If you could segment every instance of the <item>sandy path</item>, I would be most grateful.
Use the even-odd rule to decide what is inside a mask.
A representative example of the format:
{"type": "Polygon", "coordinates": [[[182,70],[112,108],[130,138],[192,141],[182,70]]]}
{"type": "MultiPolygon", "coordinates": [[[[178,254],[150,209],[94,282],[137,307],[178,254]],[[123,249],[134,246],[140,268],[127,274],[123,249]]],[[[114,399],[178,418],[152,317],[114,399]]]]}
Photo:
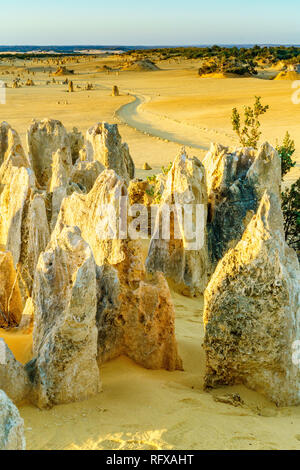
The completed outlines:
{"type": "Polygon", "coordinates": [[[232,144],[231,137],[224,133],[221,133],[213,129],[203,128],[185,123],[162,115],[145,110],[143,106],[151,101],[151,97],[144,95],[137,95],[131,94],[135,100],[120,107],[115,113],[121,121],[139,131],[165,140],[205,151],[208,150],[212,141],[219,140],[226,141],[227,144],[232,144]]]}

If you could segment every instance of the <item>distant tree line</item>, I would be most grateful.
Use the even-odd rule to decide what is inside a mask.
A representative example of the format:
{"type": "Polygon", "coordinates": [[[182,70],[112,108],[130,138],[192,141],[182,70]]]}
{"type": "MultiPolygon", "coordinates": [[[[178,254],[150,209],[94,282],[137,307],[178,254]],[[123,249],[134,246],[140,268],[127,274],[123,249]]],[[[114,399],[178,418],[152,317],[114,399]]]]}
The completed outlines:
{"type": "Polygon", "coordinates": [[[233,57],[237,59],[241,62],[260,59],[265,60],[269,63],[275,63],[281,60],[294,60],[296,57],[300,62],[300,48],[293,46],[260,46],[256,45],[252,47],[226,47],[215,45],[210,47],[180,47],[147,49],[142,51],[137,49],[125,52],[125,55],[139,54],[148,55],[157,55],[162,60],[181,57],[189,59],[206,59],[210,57],[229,58],[233,57]]]}

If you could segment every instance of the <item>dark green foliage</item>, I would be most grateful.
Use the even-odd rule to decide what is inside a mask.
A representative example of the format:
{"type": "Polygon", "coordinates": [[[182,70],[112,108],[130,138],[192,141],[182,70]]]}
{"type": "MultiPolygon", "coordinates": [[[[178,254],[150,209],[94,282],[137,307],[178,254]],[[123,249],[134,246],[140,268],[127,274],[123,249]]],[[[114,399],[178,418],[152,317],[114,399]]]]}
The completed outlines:
{"type": "Polygon", "coordinates": [[[199,76],[212,73],[225,73],[241,75],[253,75],[257,74],[255,67],[255,62],[251,60],[247,60],[241,61],[232,56],[228,58],[225,54],[220,57],[217,56],[212,59],[214,60],[209,59],[207,63],[202,64],[198,71],[199,76]]]}
{"type": "Polygon", "coordinates": [[[281,194],[282,198],[282,207],[284,219],[285,238],[288,244],[297,251],[299,257],[300,245],[300,177],[298,180],[288,188],[281,194]]]}
{"type": "Polygon", "coordinates": [[[290,138],[290,134],[287,132],[283,141],[282,145],[277,145],[276,148],[281,159],[281,169],[282,177],[284,177],[290,170],[290,169],[296,165],[296,162],[291,159],[293,158],[291,158],[295,151],[295,145],[294,141],[290,138]]]}
{"type": "Polygon", "coordinates": [[[300,62],[300,51],[299,47],[290,46],[288,47],[283,46],[277,47],[258,46],[250,47],[226,47],[214,45],[210,47],[183,47],[161,48],[138,50],[133,50],[125,52],[126,55],[141,53],[146,56],[155,54],[162,60],[167,60],[171,58],[182,57],[189,59],[203,59],[211,57],[234,57],[243,63],[251,60],[255,60],[259,59],[271,64],[279,61],[280,60],[294,60],[300,62]]]}
{"type": "MultiPolygon", "coordinates": [[[[282,208],[284,219],[285,238],[287,243],[296,250],[299,257],[300,245],[300,177],[298,180],[283,192],[281,193],[282,201],[282,208]]],[[[291,168],[295,166],[296,162],[291,158],[295,151],[295,145],[294,140],[292,140],[288,132],[287,132],[281,145],[277,145],[276,149],[278,152],[281,159],[281,168],[282,178],[289,172],[291,168]]]]}
{"type": "Polygon", "coordinates": [[[265,113],[269,109],[269,105],[263,106],[261,102],[261,97],[255,97],[255,102],[253,107],[248,106],[244,106],[244,122],[242,128],[241,120],[241,116],[236,107],[232,109],[232,117],[231,117],[233,129],[236,133],[242,146],[245,147],[252,147],[257,150],[260,135],[261,137],[259,116],[265,113]]]}

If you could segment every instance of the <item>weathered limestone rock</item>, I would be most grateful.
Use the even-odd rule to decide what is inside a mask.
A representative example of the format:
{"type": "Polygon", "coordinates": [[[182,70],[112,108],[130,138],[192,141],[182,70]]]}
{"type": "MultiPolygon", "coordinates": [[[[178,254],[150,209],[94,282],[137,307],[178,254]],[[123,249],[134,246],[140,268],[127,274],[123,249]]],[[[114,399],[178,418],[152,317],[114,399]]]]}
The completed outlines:
{"type": "Polygon", "coordinates": [[[83,147],[83,148],[79,150],[79,160],[82,161],[88,161],[87,152],[85,147],[83,147]]]}
{"type": "Polygon", "coordinates": [[[14,161],[10,157],[0,166],[0,245],[5,249],[11,252],[13,257],[14,265],[18,270],[20,287],[22,291],[22,295],[24,300],[30,295],[34,271],[40,252],[44,250],[49,240],[49,230],[44,199],[42,194],[38,193],[35,187],[35,177],[32,170],[23,166],[15,166],[11,163],[14,161]]]}
{"type": "Polygon", "coordinates": [[[22,299],[19,287],[18,275],[14,268],[12,253],[7,251],[6,252],[0,251],[0,327],[8,327],[17,326],[20,322],[22,315],[23,308],[22,299]]]}
{"type": "Polygon", "coordinates": [[[84,144],[84,137],[82,133],[75,127],[74,126],[72,132],[69,132],[68,134],[70,142],[72,161],[74,165],[80,155],[79,154],[80,150],[83,148],[84,144]]]}
{"type": "Polygon", "coordinates": [[[152,273],[162,271],[173,285],[175,289],[188,296],[196,296],[202,294],[207,284],[208,258],[206,229],[207,209],[207,194],[205,172],[203,165],[196,157],[189,158],[183,150],[175,160],[169,172],[157,217],[155,231],[151,240],[146,265],[148,271],[152,273]],[[170,237],[163,232],[170,227],[170,237]],[[173,217],[168,214],[173,207],[173,217]],[[188,220],[188,208],[191,212],[188,220]]]}
{"type": "Polygon", "coordinates": [[[117,124],[110,124],[103,122],[104,123],[99,123],[89,129],[86,134],[86,144],[88,161],[97,160],[101,162],[106,168],[115,170],[116,173],[127,181],[127,182],[134,177],[135,169],[133,161],[130,155],[128,145],[121,142],[121,137],[119,133],[117,124]]]}
{"type": "Polygon", "coordinates": [[[71,154],[69,137],[64,127],[59,120],[45,119],[40,121],[34,121],[27,132],[27,141],[29,152],[29,157],[39,185],[43,187],[47,186],[52,174],[52,154],[58,150],[58,149],[65,150],[70,166],[72,165],[72,161],[71,154]]]}
{"type": "Polygon", "coordinates": [[[99,161],[96,160],[91,162],[89,161],[78,161],[74,166],[71,173],[70,178],[73,182],[81,185],[85,188],[86,192],[90,191],[94,185],[95,182],[99,175],[105,168],[99,161]]]}
{"type": "Polygon", "coordinates": [[[279,405],[289,406],[300,403],[300,373],[299,364],[293,363],[294,342],[300,340],[300,313],[299,306],[300,284],[300,271],[296,253],[284,242],[283,222],[279,198],[276,194],[266,192],[261,200],[257,213],[253,217],[236,247],[228,251],[219,263],[205,292],[205,307],[204,312],[205,334],[204,346],[207,359],[205,383],[207,387],[230,384],[241,383],[263,394],[279,405]]]}
{"type": "Polygon", "coordinates": [[[77,227],[64,227],[58,237],[54,234],[45,251],[40,256],[35,275],[33,293],[33,299],[35,307],[34,338],[34,359],[26,365],[32,386],[31,397],[32,401],[42,408],[61,403],[66,403],[81,400],[100,392],[100,383],[99,372],[96,360],[97,348],[96,308],[97,304],[96,291],[96,270],[94,258],[91,250],[87,243],[81,238],[80,231],[77,227]]]}
{"type": "MultiPolygon", "coordinates": [[[[123,353],[145,367],[152,368],[180,369],[182,365],[178,354],[175,336],[175,314],[168,286],[162,274],[158,274],[152,279],[147,278],[145,271],[140,243],[138,240],[128,238],[126,233],[121,233],[116,229],[119,224],[119,218],[124,210],[122,196],[127,197],[127,189],[124,180],[118,177],[113,170],[105,170],[98,177],[91,191],[86,195],[74,194],[63,201],[54,233],[59,232],[64,225],[79,225],[83,237],[92,248],[97,265],[97,324],[99,333],[98,342],[98,358],[101,363],[123,353]]],[[[125,208],[122,231],[127,222],[127,212],[125,208]]]]}
{"type": "Polygon", "coordinates": [[[141,204],[146,206],[150,206],[152,198],[147,194],[150,190],[150,185],[148,181],[149,180],[145,180],[134,178],[136,179],[131,180],[128,186],[128,195],[130,203],[130,205],[137,204],[141,204]]]}
{"type": "Polygon", "coordinates": [[[112,96],[119,96],[119,91],[118,86],[114,85],[112,89],[112,96]]]}
{"type": "Polygon", "coordinates": [[[143,166],[143,169],[146,170],[151,170],[152,169],[150,165],[146,162],[145,162],[143,166]]]}
{"type": "Polygon", "coordinates": [[[16,131],[13,129],[11,127],[7,122],[3,121],[0,125],[0,164],[1,164],[12,155],[14,155],[16,159],[17,155],[20,160],[24,160],[29,167],[29,163],[25,155],[21,142],[20,138],[16,131]]]}
{"type": "Polygon", "coordinates": [[[233,248],[240,239],[249,221],[257,209],[260,200],[265,190],[270,189],[279,195],[280,190],[281,172],[280,159],[277,153],[268,143],[264,143],[257,151],[250,148],[229,149],[220,145],[213,145],[203,161],[207,175],[208,199],[209,204],[208,219],[208,230],[209,252],[212,265],[212,272],[217,263],[221,259],[228,249],[233,248]]]}
{"type": "Polygon", "coordinates": [[[23,167],[11,167],[10,180],[4,186],[0,198],[0,244],[7,250],[12,252],[15,266],[18,262],[20,257],[21,247],[21,233],[22,221],[25,204],[30,192],[30,190],[34,185],[34,175],[31,170],[23,167]]]}
{"type": "Polygon", "coordinates": [[[52,230],[55,225],[60,208],[62,200],[67,194],[67,190],[69,183],[69,178],[72,166],[71,163],[69,151],[65,148],[63,149],[58,149],[52,156],[52,175],[51,179],[49,183],[49,191],[52,195],[52,214],[50,226],[52,230]]]}
{"type": "Polygon", "coordinates": [[[126,282],[126,277],[109,265],[98,267],[97,277],[98,295],[97,317],[98,335],[98,359],[100,364],[123,354],[127,356],[144,367],[151,369],[162,369],[171,370],[182,369],[182,363],[178,353],[175,335],[175,313],[168,285],[162,273],[157,273],[153,279],[147,279],[145,275],[139,275],[140,280],[126,282]]]}
{"type": "Polygon", "coordinates": [[[60,231],[60,225],[78,226],[81,231],[83,239],[87,241],[92,249],[97,265],[101,266],[106,263],[113,265],[120,263],[125,259],[125,255],[124,248],[126,244],[126,240],[117,238],[117,233],[114,239],[113,235],[114,225],[113,210],[118,217],[119,209],[120,197],[127,195],[126,185],[124,183],[113,170],[104,170],[98,177],[91,191],[85,195],[74,193],[63,201],[55,229],[55,231],[60,231]],[[110,217],[106,211],[106,205],[112,209],[112,216],[110,217]]]}
{"type": "Polygon", "coordinates": [[[18,328],[18,331],[27,332],[32,332],[33,327],[34,315],[34,306],[33,301],[31,297],[28,297],[26,301],[22,315],[21,321],[18,328]]]}
{"type": "Polygon", "coordinates": [[[69,177],[72,167],[72,162],[70,159],[70,155],[68,149],[64,148],[58,150],[52,154],[52,172],[51,179],[49,182],[49,192],[53,192],[57,188],[62,186],[65,187],[67,186],[69,181],[69,177]]]}
{"type": "MultiPolygon", "coordinates": [[[[15,176],[16,168],[20,168],[22,167],[30,169],[30,164],[26,156],[13,151],[8,154],[3,162],[0,167],[0,196],[6,184],[10,184],[12,179],[15,176]]],[[[35,178],[31,170],[32,177],[31,175],[31,181],[33,185],[35,178]]]]}
{"type": "Polygon", "coordinates": [[[281,160],[276,150],[271,145],[266,142],[257,150],[254,160],[248,171],[246,176],[250,184],[254,189],[259,201],[267,190],[274,193],[279,196],[281,187],[281,160]]]}
{"type": "Polygon", "coordinates": [[[20,415],[18,410],[12,402],[1,389],[0,391],[0,450],[25,450],[26,442],[25,444],[24,429],[24,422],[20,415]]]}
{"type": "Polygon", "coordinates": [[[50,234],[45,205],[45,200],[43,195],[32,191],[26,202],[21,229],[21,244],[20,255],[18,263],[19,270],[22,282],[20,284],[22,290],[23,298],[26,299],[31,295],[35,269],[41,252],[45,250],[50,238],[50,234]]]}
{"type": "Polygon", "coordinates": [[[27,375],[22,364],[17,361],[3,339],[0,337],[0,387],[8,396],[14,403],[21,403],[28,396],[29,390],[29,380],[27,375]]]}

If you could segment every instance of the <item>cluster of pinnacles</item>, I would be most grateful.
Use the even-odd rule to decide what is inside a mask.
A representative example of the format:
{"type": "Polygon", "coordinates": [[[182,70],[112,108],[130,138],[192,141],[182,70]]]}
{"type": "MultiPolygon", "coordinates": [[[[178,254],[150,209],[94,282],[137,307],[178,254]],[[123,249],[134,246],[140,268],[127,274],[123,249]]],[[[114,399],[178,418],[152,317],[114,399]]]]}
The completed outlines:
{"type": "MultiPolygon", "coordinates": [[[[281,167],[279,155],[267,142],[256,151],[249,148],[234,149],[213,145],[202,163],[196,158],[187,156],[183,149],[167,174],[158,175],[155,181],[161,195],[156,215],[156,230],[150,242],[147,259],[145,263],[140,240],[127,237],[111,237],[110,212],[121,213],[121,199],[128,196],[131,203],[139,202],[149,209],[154,202],[147,193],[147,182],[134,179],[135,169],[127,144],[123,143],[116,125],[100,123],[89,129],[85,137],[75,128],[69,134],[60,121],[46,119],[33,122],[27,133],[28,155],[24,151],[18,134],[4,121],[0,126],[0,327],[24,327],[33,321],[33,359],[24,366],[18,363],[4,341],[0,340],[0,381],[0,448],[24,448],[22,421],[14,404],[27,399],[41,408],[88,398],[101,390],[100,365],[113,358],[124,354],[145,368],[179,370],[184,366],[179,355],[175,335],[175,315],[169,286],[187,296],[205,295],[204,311],[206,367],[205,384],[207,388],[220,385],[241,383],[264,394],[281,406],[300,403],[300,368],[292,361],[294,341],[300,340],[299,286],[300,272],[296,253],[285,243],[280,198],[281,167]],[[160,237],[165,205],[174,206],[202,206],[201,245],[191,250],[184,223],[179,221],[180,238],[174,237],[175,226],[171,223],[170,239],[160,237]]],[[[192,214],[192,226],[198,227],[192,214]]]]}

